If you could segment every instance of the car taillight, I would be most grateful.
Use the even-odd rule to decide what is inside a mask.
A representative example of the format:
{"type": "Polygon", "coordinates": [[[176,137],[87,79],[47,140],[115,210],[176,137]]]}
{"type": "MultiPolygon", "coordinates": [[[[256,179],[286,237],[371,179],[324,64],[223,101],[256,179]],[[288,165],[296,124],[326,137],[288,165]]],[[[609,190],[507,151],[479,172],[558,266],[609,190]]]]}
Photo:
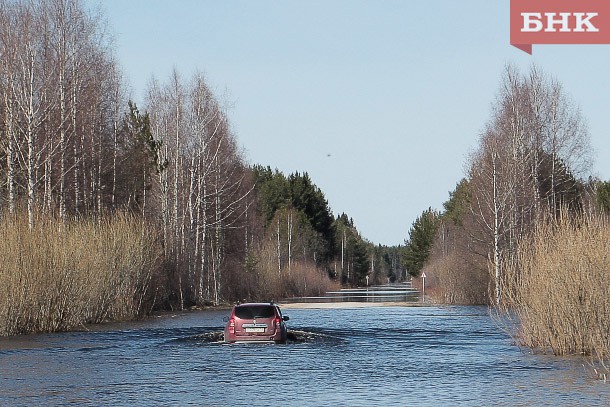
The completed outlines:
{"type": "Polygon", "coordinates": [[[275,321],[276,326],[279,326],[280,325],[282,320],[280,319],[282,318],[277,317],[276,316],[275,321]]]}
{"type": "Polygon", "coordinates": [[[229,332],[230,334],[234,334],[235,332],[235,321],[234,319],[230,319],[229,322],[229,332]]]}

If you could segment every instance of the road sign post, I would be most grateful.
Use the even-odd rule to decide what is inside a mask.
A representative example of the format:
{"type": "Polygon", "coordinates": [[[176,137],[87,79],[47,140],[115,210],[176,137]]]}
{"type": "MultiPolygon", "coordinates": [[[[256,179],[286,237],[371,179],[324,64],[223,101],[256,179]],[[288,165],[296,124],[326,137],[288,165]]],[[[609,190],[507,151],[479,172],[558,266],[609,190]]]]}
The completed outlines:
{"type": "Polygon", "coordinates": [[[422,281],[422,302],[425,302],[425,283],[426,275],[424,271],[421,275],[422,281]]]}

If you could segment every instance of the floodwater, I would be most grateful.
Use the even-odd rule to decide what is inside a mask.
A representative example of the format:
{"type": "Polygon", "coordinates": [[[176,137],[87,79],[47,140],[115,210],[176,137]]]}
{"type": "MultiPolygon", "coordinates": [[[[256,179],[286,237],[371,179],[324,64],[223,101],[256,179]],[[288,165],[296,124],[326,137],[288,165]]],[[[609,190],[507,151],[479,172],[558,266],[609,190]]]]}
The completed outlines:
{"type": "Polygon", "coordinates": [[[418,290],[413,288],[411,282],[409,282],[359,288],[350,288],[327,292],[324,296],[308,297],[301,297],[289,299],[290,302],[303,303],[333,303],[338,302],[342,303],[347,302],[418,302],[422,299],[418,290]]]}
{"type": "Polygon", "coordinates": [[[136,323],[103,325],[86,332],[50,334],[0,339],[0,406],[102,405],[235,406],[241,405],[354,406],[440,405],[559,406],[593,406],[610,405],[610,385],[594,379],[579,359],[532,355],[511,344],[511,339],[491,320],[485,307],[364,307],[333,309],[286,309],[284,313],[290,316],[289,326],[299,340],[285,345],[253,344],[249,345],[223,344],[217,340],[227,310],[193,312],[164,316],[136,323]]]}

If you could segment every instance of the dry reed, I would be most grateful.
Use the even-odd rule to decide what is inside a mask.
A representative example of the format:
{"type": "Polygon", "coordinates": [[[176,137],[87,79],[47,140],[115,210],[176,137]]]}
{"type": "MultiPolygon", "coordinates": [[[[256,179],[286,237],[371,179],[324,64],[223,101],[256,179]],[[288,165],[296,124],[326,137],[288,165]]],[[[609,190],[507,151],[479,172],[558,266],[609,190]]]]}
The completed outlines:
{"type": "Polygon", "coordinates": [[[27,216],[5,216],[0,219],[0,335],[7,335],[68,330],[90,323],[98,323],[103,321],[131,319],[141,314],[152,274],[159,257],[159,249],[154,233],[140,221],[128,216],[119,215],[102,221],[82,220],[63,223],[53,219],[40,219],[33,230],[28,229],[27,216]]]}
{"type": "Polygon", "coordinates": [[[265,268],[260,269],[258,273],[258,293],[257,298],[264,300],[277,300],[294,297],[317,296],[322,296],[328,291],[339,289],[339,284],[333,281],[328,277],[327,273],[311,264],[296,261],[291,264],[290,270],[287,266],[279,272],[277,269],[265,268]]]}
{"type": "MultiPolygon", "coordinates": [[[[435,258],[426,265],[423,271],[427,276],[426,283],[426,297],[432,299],[433,302],[445,304],[486,304],[488,301],[489,274],[487,270],[479,266],[472,261],[465,260],[463,256],[456,252],[450,252],[444,256],[435,258]]],[[[422,289],[421,278],[416,278],[414,285],[417,288],[422,289]]]]}
{"type": "Polygon", "coordinates": [[[503,266],[503,309],[507,315],[514,316],[516,338],[520,344],[543,351],[550,350],[557,355],[578,354],[591,356],[603,364],[610,356],[610,298],[608,294],[610,287],[610,230],[607,219],[600,217],[591,217],[572,219],[564,217],[557,221],[541,223],[530,237],[522,242],[515,259],[503,266]]]}

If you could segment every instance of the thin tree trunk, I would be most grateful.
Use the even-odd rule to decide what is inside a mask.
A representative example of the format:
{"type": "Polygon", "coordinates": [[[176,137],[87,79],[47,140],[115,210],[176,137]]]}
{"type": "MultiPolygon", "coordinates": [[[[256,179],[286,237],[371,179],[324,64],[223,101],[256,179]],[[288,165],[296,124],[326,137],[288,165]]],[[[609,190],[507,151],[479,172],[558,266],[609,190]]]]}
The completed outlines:
{"type": "MultiPolygon", "coordinates": [[[[175,130],[174,171],[174,199],[173,212],[174,234],[174,247],[177,249],[176,245],[178,245],[180,241],[179,231],[181,226],[179,222],[179,192],[180,156],[180,134],[179,130],[180,126],[180,96],[178,86],[176,83],[175,93],[176,100],[175,113],[175,130]]],[[[179,250],[176,250],[176,260],[178,260],[178,256],[180,256],[179,250]]]]}
{"type": "Polygon", "coordinates": [[[101,136],[102,132],[100,128],[98,143],[98,155],[96,189],[95,188],[96,194],[96,205],[95,212],[100,216],[103,210],[102,205],[103,205],[102,200],[102,192],[103,194],[102,185],[102,174],[103,150],[101,136]]]}
{"type": "Polygon", "coordinates": [[[290,274],[291,270],[292,256],[292,243],[293,221],[293,216],[292,212],[288,212],[290,213],[287,213],[287,220],[288,248],[288,273],[290,274]]]}
{"type": "MultiPolygon", "coordinates": [[[[168,182],[168,176],[166,170],[159,172],[159,176],[161,195],[161,208],[162,214],[164,251],[164,255],[167,257],[169,254],[168,248],[169,244],[169,205],[168,182]]],[[[165,153],[164,157],[168,157],[168,148],[169,147],[165,146],[165,153]]]]}
{"type": "Polygon", "coordinates": [[[28,108],[26,122],[26,133],[28,149],[27,160],[28,191],[27,189],[28,197],[27,201],[28,221],[29,230],[33,230],[34,225],[35,185],[35,130],[34,115],[35,117],[34,102],[34,76],[35,56],[34,52],[30,52],[30,62],[28,98],[28,108]]]}
{"type": "MultiPolygon", "coordinates": [[[[73,180],[74,208],[73,206],[74,213],[78,213],[80,204],[80,193],[79,178],[80,174],[79,161],[79,150],[77,141],[78,137],[76,137],[77,133],[77,83],[75,78],[72,91],[72,120],[73,142],[74,177],[73,180]]],[[[73,76],[75,73],[75,66],[73,66],[73,76]]]]}
{"type": "Polygon", "coordinates": [[[44,201],[43,203],[44,213],[49,214],[52,212],[52,164],[50,155],[46,157],[44,164],[44,201]]]}
{"type": "Polygon", "coordinates": [[[5,116],[5,125],[7,141],[7,151],[6,151],[7,167],[8,204],[9,212],[12,215],[15,211],[15,137],[13,124],[14,122],[14,106],[12,96],[8,96],[10,91],[11,93],[12,83],[8,88],[5,94],[5,107],[6,111],[5,116]]]}
{"type": "Polygon", "coordinates": [[[222,249],[222,241],[221,237],[222,229],[221,206],[221,201],[219,187],[220,180],[219,175],[218,157],[215,158],[216,164],[215,201],[215,243],[216,251],[214,259],[214,268],[213,266],[214,274],[214,300],[215,304],[219,303],[221,288],[221,277],[222,249]]]}
{"type": "Polygon", "coordinates": [[[493,214],[494,218],[493,235],[493,263],[495,279],[496,303],[499,306],[501,302],[500,259],[500,246],[499,242],[500,236],[500,227],[498,194],[497,165],[497,155],[494,151],[492,154],[493,200],[493,214]]]}
{"type": "Polygon", "coordinates": [[[194,154],[191,158],[189,173],[189,187],[187,203],[187,210],[189,218],[188,234],[189,238],[189,252],[192,253],[192,258],[189,253],[188,270],[188,279],[192,297],[196,300],[198,296],[195,290],[195,283],[196,279],[195,274],[197,269],[198,259],[198,250],[196,234],[196,218],[195,183],[197,167],[198,163],[194,154]]]}
{"type": "Polygon", "coordinates": [[[60,219],[65,220],[66,216],[65,182],[66,168],[66,161],[65,157],[66,145],[66,133],[65,129],[66,117],[66,103],[65,98],[64,77],[63,68],[60,67],[60,111],[60,144],[59,148],[60,158],[60,172],[59,211],[60,219]]]}
{"type": "MultiPolygon", "coordinates": [[[[202,183],[200,169],[197,172],[197,179],[195,205],[195,234],[194,253],[195,271],[197,275],[197,298],[200,303],[204,303],[204,277],[203,270],[201,266],[203,262],[204,252],[202,246],[201,233],[202,211],[202,207],[201,203],[202,199],[201,194],[202,183]]],[[[200,165],[199,160],[197,165],[200,165]]]]}
{"type": "Polygon", "coordinates": [[[115,112],[115,118],[113,121],[113,150],[112,173],[112,179],[111,202],[111,207],[113,211],[116,211],[116,194],[117,172],[118,146],[118,103],[117,105],[117,109],[115,112]]]}
{"type": "Polygon", "coordinates": [[[276,230],[277,240],[277,248],[276,246],[277,252],[277,256],[278,274],[281,274],[281,238],[280,233],[281,215],[278,217],[276,230]]]}
{"type": "Polygon", "coordinates": [[[208,261],[206,247],[208,227],[207,212],[207,181],[204,179],[203,168],[200,172],[200,190],[202,190],[201,195],[201,229],[202,227],[201,236],[201,258],[200,285],[204,284],[203,283],[204,274],[207,278],[206,291],[206,298],[210,298],[211,293],[210,288],[210,275],[209,270],[206,274],[206,269],[208,261]]]}

